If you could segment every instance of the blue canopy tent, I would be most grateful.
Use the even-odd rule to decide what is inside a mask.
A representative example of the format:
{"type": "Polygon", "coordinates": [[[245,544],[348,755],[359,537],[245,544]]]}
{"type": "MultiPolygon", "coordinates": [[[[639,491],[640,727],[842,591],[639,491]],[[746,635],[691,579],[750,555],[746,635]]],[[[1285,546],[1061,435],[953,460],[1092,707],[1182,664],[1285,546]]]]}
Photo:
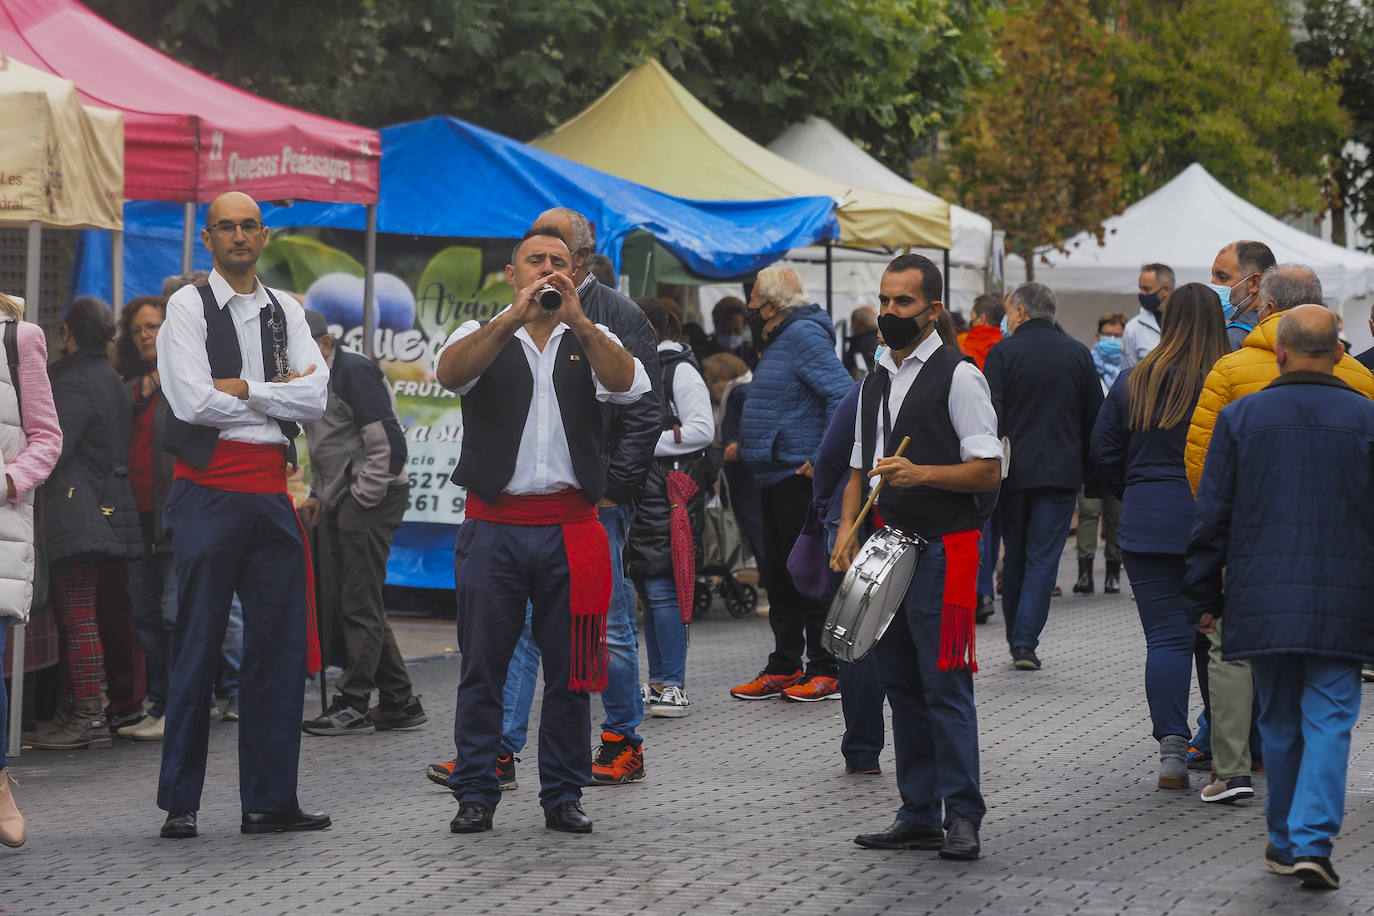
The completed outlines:
{"type": "MultiPolygon", "coordinates": [[[[381,197],[377,206],[377,230],[383,233],[473,238],[516,238],[525,232],[535,214],[559,205],[581,211],[597,227],[598,249],[619,267],[622,243],[632,231],[645,229],[696,273],[713,279],[746,275],[782,257],[790,249],[839,237],[834,200],[818,197],[755,201],[692,201],[674,197],[542,151],[455,118],[437,117],[382,129],[381,197]]],[[[158,290],[164,277],[180,270],[182,208],[157,202],[130,202],[125,205],[125,275],[126,299],[158,290]]],[[[301,202],[289,207],[264,206],[264,220],[273,227],[325,227],[365,231],[366,207],[301,202]]],[[[92,231],[83,237],[74,286],[76,293],[109,297],[109,239],[92,231]]],[[[197,249],[195,266],[209,268],[208,253],[197,249]]]]}
{"type": "MultiPolygon", "coordinates": [[[[515,238],[523,234],[536,214],[556,206],[567,206],[586,215],[596,228],[598,249],[619,267],[622,244],[633,231],[645,230],[694,272],[706,278],[728,278],[749,274],[782,257],[788,250],[839,237],[834,200],[814,197],[747,202],[686,200],[659,192],[542,151],[455,118],[437,117],[381,129],[383,154],[376,229],[381,233],[468,238],[515,238]]],[[[125,299],[158,291],[165,276],[180,271],[184,212],[179,204],[131,202],[125,204],[125,299]]],[[[453,525],[408,522],[397,532],[388,568],[388,583],[433,588],[452,588],[453,525]]],[[[366,207],[301,202],[291,206],[264,206],[264,222],[275,228],[312,226],[365,231],[366,207]]],[[[110,251],[107,233],[84,232],[73,285],[75,293],[109,298],[110,251]]],[[[194,264],[209,269],[209,254],[197,245],[194,264]]]]}

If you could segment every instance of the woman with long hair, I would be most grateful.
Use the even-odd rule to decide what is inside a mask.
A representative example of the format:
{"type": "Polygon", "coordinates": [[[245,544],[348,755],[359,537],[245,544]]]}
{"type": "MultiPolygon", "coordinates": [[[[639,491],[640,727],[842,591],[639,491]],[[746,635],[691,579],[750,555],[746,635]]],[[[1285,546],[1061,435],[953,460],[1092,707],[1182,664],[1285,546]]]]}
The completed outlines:
{"type": "Polygon", "coordinates": [[[1187,753],[1189,742],[1188,703],[1195,631],[1185,617],[1180,594],[1194,505],[1183,462],[1188,428],[1204,380],[1217,359],[1229,352],[1218,295],[1202,283],[1189,283],[1172,292],[1167,301],[1159,345],[1116,379],[1101,409],[1091,439],[1091,455],[1107,488],[1123,498],[1118,540],[1147,642],[1145,685],[1155,738],[1160,742],[1159,788],[1188,789],[1187,753]]]}
{"type": "MultiPolygon", "coordinates": [[[[46,370],[47,348],[42,328],[23,320],[23,303],[0,292],[0,350],[4,351],[6,367],[0,370],[0,463],[6,495],[0,502],[0,656],[3,652],[11,624],[28,621],[34,593],[35,551],[33,512],[35,488],[49,476],[62,450],[62,436],[46,370]]],[[[0,844],[16,848],[26,841],[26,822],[14,803],[6,753],[8,700],[3,682],[0,678],[0,844]]],[[[13,671],[11,676],[22,679],[23,671],[13,671]]]]}

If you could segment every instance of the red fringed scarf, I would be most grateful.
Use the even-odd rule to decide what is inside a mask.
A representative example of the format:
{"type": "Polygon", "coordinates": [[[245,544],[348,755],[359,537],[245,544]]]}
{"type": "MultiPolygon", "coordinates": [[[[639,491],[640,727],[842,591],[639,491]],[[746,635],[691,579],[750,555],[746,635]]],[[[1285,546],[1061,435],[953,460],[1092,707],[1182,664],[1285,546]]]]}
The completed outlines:
{"type": "Polygon", "coordinates": [[[605,690],[607,678],[606,621],[612,590],[611,560],[608,536],[599,519],[596,505],[580,490],[568,489],[554,494],[522,496],[503,494],[493,503],[486,503],[473,490],[468,491],[465,512],[467,518],[502,524],[525,525],[557,525],[561,526],[570,574],[570,608],[572,633],[570,690],[592,693],[605,690]]]}
{"type": "Polygon", "coordinates": [[[975,674],[978,670],[976,659],[976,588],[981,533],[977,529],[944,535],[941,539],[945,550],[945,579],[943,595],[940,645],[937,670],[945,671],[965,667],[975,674]]]}
{"type": "MultiPolygon", "coordinates": [[[[204,469],[198,468],[178,458],[174,460],[174,478],[187,480],[200,486],[230,492],[267,495],[286,494],[286,476],[287,454],[286,446],[245,443],[221,439],[217,443],[210,462],[204,469]]],[[[306,645],[306,668],[309,675],[316,675],[323,665],[319,639],[313,566],[307,534],[297,515],[305,556],[307,638],[306,645]]]]}

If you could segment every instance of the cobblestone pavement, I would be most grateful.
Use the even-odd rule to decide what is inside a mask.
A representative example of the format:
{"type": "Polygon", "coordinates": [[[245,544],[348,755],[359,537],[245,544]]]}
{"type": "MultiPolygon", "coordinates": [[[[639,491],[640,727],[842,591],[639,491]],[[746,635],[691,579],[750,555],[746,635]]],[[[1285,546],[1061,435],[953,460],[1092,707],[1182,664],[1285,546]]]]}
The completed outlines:
{"type": "MultiPolygon", "coordinates": [[[[1041,651],[1043,671],[1013,672],[997,618],[979,630],[982,671],[976,678],[988,815],[982,831],[984,858],[976,863],[952,863],[927,852],[870,852],[852,844],[854,834],[888,825],[898,804],[889,750],[880,777],[841,776],[839,703],[739,702],[726,691],[761,668],[771,641],[766,619],[730,619],[720,607],[693,627],[689,662],[691,717],[644,721],[647,780],[628,787],[588,788],[583,803],[597,826],[590,837],[548,832],[538,807],[533,741],[522,756],[520,789],[505,794],[491,833],[459,838],[447,830],[455,801],[423,777],[425,763],[449,758],[457,658],[438,657],[411,668],[432,720],[414,731],[303,740],[300,795],[306,808],[330,812],[334,828],[313,834],[240,836],[234,733],[253,724],[214,724],[200,838],[183,842],[157,839],[162,816],[154,804],[158,746],[119,742],[113,750],[65,754],[32,750],[13,763],[19,803],[31,822],[30,842],[18,851],[0,850],[0,909],[13,913],[471,913],[1046,913],[1338,913],[1374,911],[1374,734],[1367,709],[1355,734],[1345,828],[1334,858],[1345,887],[1331,895],[1307,891],[1264,870],[1263,777],[1257,803],[1235,808],[1205,806],[1196,798],[1205,774],[1193,774],[1193,792],[1156,790],[1156,753],[1143,696],[1143,640],[1128,590],[1122,596],[1055,599],[1041,651]]],[[[1072,584],[1073,555],[1066,551],[1059,582],[1072,584]]],[[[307,712],[317,708],[318,688],[307,688],[307,712]]]]}

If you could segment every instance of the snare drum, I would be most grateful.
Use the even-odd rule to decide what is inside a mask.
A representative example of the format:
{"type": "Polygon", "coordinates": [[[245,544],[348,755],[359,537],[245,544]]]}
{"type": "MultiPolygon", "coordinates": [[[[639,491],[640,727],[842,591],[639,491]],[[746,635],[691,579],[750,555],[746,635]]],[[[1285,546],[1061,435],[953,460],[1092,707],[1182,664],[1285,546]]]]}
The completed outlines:
{"type": "Polygon", "coordinates": [[[883,527],[873,534],[859,551],[843,580],[829,610],[821,639],[824,646],[841,660],[854,663],[863,659],[882,636],[901,607],[920,556],[927,544],[921,537],[903,533],[890,527],[883,527]]]}

